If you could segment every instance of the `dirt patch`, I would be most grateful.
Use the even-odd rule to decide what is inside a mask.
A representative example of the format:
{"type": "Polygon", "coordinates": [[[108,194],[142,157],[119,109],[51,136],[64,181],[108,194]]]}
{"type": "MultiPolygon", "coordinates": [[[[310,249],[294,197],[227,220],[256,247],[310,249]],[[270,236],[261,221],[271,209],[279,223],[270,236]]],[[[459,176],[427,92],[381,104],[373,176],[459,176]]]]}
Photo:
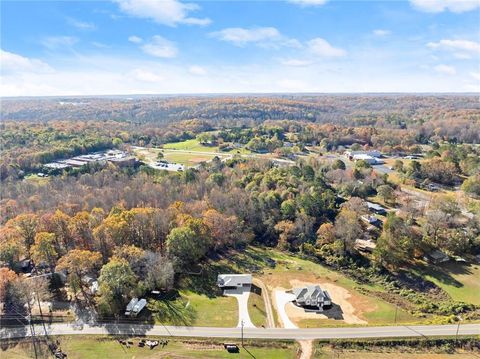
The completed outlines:
{"type": "Polygon", "coordinates": [[[334,304],[331,309],[326,310],[322,313],[305,312],[303,308],[297,306],[292,303],[287,304],[285,309],[288,316],[294,323],[298,324],[299,321],[303,319],[326,319],[341,320],[348,324],[368,324],[366,321],[361,319],[357,314],[357,309],[351,301],[351,293],[346,289],[334,284],[325,282],[325,283],[318,282],[314,283],[310,282],[305,282],[297,280],[290,280],[292,288],[319,284],[323,289],[327,290],[331,297],[334,304]]]}
{"type": "Polygon", "coordinates": [[[199,163],[208,161],[208,160],[212,158],[202,157],[192,157],[194,158],[190,158],[189,161],[193,163],[199,163]]]}
{"type": "Polygon", "coordinates": [[[301,340],[299,341],[301,348],[301,354],[299,358],[300,359],[310,359],[312,358],[313,350],[313,341],[305,340],[301,340]]]}

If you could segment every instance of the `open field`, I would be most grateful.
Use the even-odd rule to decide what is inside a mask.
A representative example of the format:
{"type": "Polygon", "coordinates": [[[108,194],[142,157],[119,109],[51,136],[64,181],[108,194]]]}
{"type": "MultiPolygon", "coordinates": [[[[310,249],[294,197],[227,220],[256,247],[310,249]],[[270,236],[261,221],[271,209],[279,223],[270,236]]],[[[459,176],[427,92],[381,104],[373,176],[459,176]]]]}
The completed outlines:
{"type": "MultiPolygon", "coordinates": [[[[60,347],[71,359],[95,359],[100,358],[104,359],[159,358],[174,358],[178,359],[189,358],[231,358],[232,355],[236,358],[249,358],[253,356],[259,358],[277,358],[281,359],[294,358],[297,348],[296,344],[284,341],[278,342],[246,341],[246,348],[250,353],[240,347],[240,353],[236,354],[231,354],[224,349],[222,340],[170,339],[165,348],[160,345],[151,350],[145,347],[141,348],[137,346],[140,338],[128,339],[135,343],[131,348],[127,348],[112,337],[76,336],[78,337],[59,337],[60,347]]],[[[0,353],[0,358],[5,359],[32,358],[34,354],[31,342],[26,340],[9,345],[5,345],[0,353]]],[[[44,343],[40,348],[42,354],[38,358],[50,358],[44,343]]],[[[240,345],[238,341],[233,342],[240,345]]],[[[151,340],[156,339],[148,337],[151,340]]]]}
{"type": "Polygon", "coordinates": [[[141,159],[148,163],[152,164],[157,162],[157,156],[159,152],[163,152],[164,157],[162,158],[170,163],[177,163],[182,164],[186,166],[192,166],[197,165],[201,162],[211,161],[215,156],[223,157],[227,157],[229,154],[215,154],[213,151],[211,154],[203,152],[188,151],[180,150],[171,150],[155,148],[136,148],[134,151],[137,156],[141,159]]]}
{"type": "Polygon", "coordinates": [[[207,146],[202,144],[196,139],[192,139],[180,142],[168,143],[163,146],[164,149],[170,149],[190,151],[205,152],[218,152],[219,150],[218,146],[207,146]]]}
{"type": "MultiPolygon", "coordinates": [[[[192,139],[185,141],[165,144],[163,147],[165,149],[182,150],[186,151],[205,152],[222,152],[219,150],[219,146],[209,146],[201,144],[197,139],[192,139]]],[[[247,154],[252,152],[243,147],[224,152],[226,154],[247,154]]]]}
{"type": "Polygon", "coordinates": [[[448,293],[454,300],[480,305],[480,265],[476,264],[470,264],[470,265],[457,262],[450,262],[432,266],[426,266],[417,270],[423,275],[424,278],[433,282],[448,293]]]}

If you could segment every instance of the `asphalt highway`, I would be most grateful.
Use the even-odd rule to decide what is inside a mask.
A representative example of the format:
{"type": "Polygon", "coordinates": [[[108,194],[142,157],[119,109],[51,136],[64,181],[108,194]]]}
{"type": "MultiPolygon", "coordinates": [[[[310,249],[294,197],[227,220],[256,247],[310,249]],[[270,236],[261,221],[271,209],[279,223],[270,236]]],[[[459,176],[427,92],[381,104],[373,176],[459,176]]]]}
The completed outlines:
{"type": "MultiPolygon", "coordinates": [[[[267,339],[288,339],[299,340],[328,339],[373,338],[425,337],[446,336],[455,336],[458,329],[458,335],[480,335],[480,324],[463,324],[459,326],[455,324],[453,325],[394,326],[375,327],[323,328],[299,329],[271,328],[243,328],[244,338],[267,339]]],[[[241,338],[241,328],[195,327],[168,326],[141,324],[122,324],[86,325],[78,326],[70,324],[53,324],[46,327],[46,334],[42,325],[35,325],[36,335],[118,335],[141,336],[167,336],[190,337],[221,338],[241,338]]],[[[23,327],[0,328],[0,339],[29,337],[32,333],[29,326],[23,327]]]]}

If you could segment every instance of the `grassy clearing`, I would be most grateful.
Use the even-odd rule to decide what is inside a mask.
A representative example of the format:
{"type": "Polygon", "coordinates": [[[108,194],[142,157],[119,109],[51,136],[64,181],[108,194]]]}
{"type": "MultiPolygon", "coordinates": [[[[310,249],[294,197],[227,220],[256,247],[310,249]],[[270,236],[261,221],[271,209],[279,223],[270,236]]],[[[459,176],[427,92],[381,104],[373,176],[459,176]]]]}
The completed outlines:
{"type": "Polygon", "coordinates": [[[30,174],[26,176],[25,175],[24,180],[34,182],[45,185],[46,184],[49,182],[49,178],[42,177],[38,177],[37,174],[30,174]]]}
{"type": "Polygon", "coordinates": [[[189,151],[200,152],[217,152],[228,154],[249,154],[252,152],[247,149],[243,147],[238,148],[223,152],[219,150],[219,146],[207,146],[202,144],[196,139],[187,140],[182,142],[170,143],[164,145],[163,147],[164,149],[177,150],[189,151]]]}
{"type": "Polygon", "coordinates": [[[248,310],[250,318],[254,325],[258,327],[267,326],[267,319],[264,300],[261,294],[253,290],[250,294],[248,302],[248,310]]]}
{"type": "Polygon", "coordinates": [[[168,143],[163,146],[163,148],[168,149],[182,150],[187,151],[210,152],[218,152],[219,150],[218,146],[208,146],[201,144],[200,143],[197,139],[192,139],[184,141],[172,143],[168,143]]]}
{"type": "Polygon", "coordinates": [[[196,313],[195,318],[192,325],[195,326],[230,327],[235,327],[238,322],[238,307],[237,300],[232,297],[222,297],[224,296],[211,297],[201,294],[195,293],[191,291],[181,291],[182,297],[188,300],[189,303],[196,313]]]}
{"type": "Polygon", "coordinates": [[[201,154],[176,152],[164,151],[164,159],[171,163],[179,163],[188,166],[193,166],[199,164],[200,162],[204,162],[212,160],[216,155],[209,155],[201,154]]]}
{"type": "Polygon", "coordinates": [[[212,160],[216,156],[213,152],[210,156],[210,154],[199,153],[191,152],[193,153],[172,150],[153,148],[146,148],[142,149],[137,149],[134,151],[137,156],[144,161],[151,164],[155,163],[157,160],[158,153],[162,152],[164,156],[163,159],[171,163],[177,163],[182,164],[186,166],[193,166],[206,161],[212,160]]]}
{"type": "Polygon", "coordinates": [[[470,264],[470,265],[457,262],[448,262],[436,266],[430,265],[419,268],[415,270],[426,279],[433,282],[448,293],[454,300],[480,305],[480,265],[476,264],[470,264]]]}
{"type": "MultiPolygon", "coordinates": [[[[289,342],[264,342],[258,341],[246,342],[246,347],[251,354],[240,347],[240,354],[230,354],[224,349],[222,340],[178,339],[168,338],[169,342],[165,347],[159,346],[152,350],[138,347],[139,338],[128,339],[135,343],[131,348],[127,348],[119,343],[114,337],[79,336],[71,337],[56,337],[60,342],[60,347],[71,359],[95,359],[99,358],[106,359],[157,358],[230,358],[234,356],[238,358],[249,358],[253,356],[259,358],[295,358],[296,344],[289,342]]],[[[30,341],[26,340],[11,345],[7,350],[0,353],[1,359],[28,358],[34,357],[34,352],[30,341]]],[[[45,343],[41,347],[42,354],[38,358],[50,358],[45,343]]],[[[228,338],[228,342],[239,342],[228,338]]]]}

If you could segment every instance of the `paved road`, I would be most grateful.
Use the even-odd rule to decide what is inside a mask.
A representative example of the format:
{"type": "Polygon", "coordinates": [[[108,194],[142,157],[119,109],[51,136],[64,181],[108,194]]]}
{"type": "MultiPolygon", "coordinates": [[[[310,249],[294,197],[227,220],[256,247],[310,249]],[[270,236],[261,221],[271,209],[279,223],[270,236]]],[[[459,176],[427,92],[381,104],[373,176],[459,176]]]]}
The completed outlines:
{"type": "MultiPolygon", "coordinates": [[[[319,339],[374,338],[415,337],[455,336],[457,331],[459,335],[480,335],[480,324],[464,324],[459,326],[453,325],[406,326],[339,328],[294,329],[276,328],[244,328],[244,338],[308,340],[319,339]]],[[[110,324],[94,326],[86,325],[80,328],[75,327],[70,324],[53,324],[47,328],[47,335],[101,335],[116,334],[136,336],[142,335],[161,336],[197,337],[220,338],[241,338],[240,328],[194,327],[179,327],[155,325],[127,324],[110,324]]],[[[30,329],[26,327],[19,327],[15,328],[0,328],[0,339],[15,338],[22,338],[30,335],[30,329]]],[[[35,326],[37,335],[44,334],[42,325],[35,326]]]]}

